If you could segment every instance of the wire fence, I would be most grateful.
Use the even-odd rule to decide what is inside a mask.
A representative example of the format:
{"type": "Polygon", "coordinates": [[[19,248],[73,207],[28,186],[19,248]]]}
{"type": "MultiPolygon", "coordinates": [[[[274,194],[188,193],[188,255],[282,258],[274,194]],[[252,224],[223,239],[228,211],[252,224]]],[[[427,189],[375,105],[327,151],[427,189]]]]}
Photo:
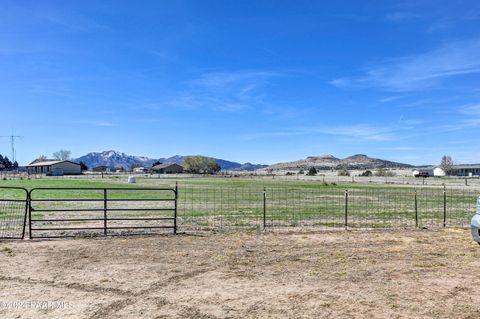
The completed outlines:
{"type": "Polygon", "coordinates": [[[26,189],[13,187],[4,187],[0,189],[0,239],[22,239],[24,236],[27,212],[28,196],[26,189]]]}
{"type": "Polygon", "coordinates": [[[454,227],[468,227],[476,208],[476,199],[480,194],[479,190],[465,189],[423,188],[395,188],[389,189],[367,188],[345,189],[335,188],[281,188],[181,186],[179,190],[179,208],[178,213],[180,229],[189,230],[270,229],[289,229],[293,228],[316,229],[381,229],[422,227],[427,228],[454,227]]]}
{"type": "Polygon", "coordinates": [[[56,235],[50,232],[52,228],[86,231],[90,229],[106,234],[106,229],[132,229],[146,234],[155,226],[166,226],[162,222],[167,219],[174,221],[174,228],[182,232],[244,230],[319,230],[342,229],[393,229],[416,228],[469,227],[471,218],[476,210],[476,203],[480,190],[470,189],[423,188],[388,188],[362,187],[347,189],[336,187],[262,187],[239,186],[235,187],[194,185],[183,185],[178,187],[174,208],[175,216],[165,215],[165,211],[174,209],[159,199],[166,198],[164,193],[154,195],[146,188],[139,187],[134,189],[118,188],[108,190],[108,196],[97,189],[81,188],[56,189],[52,188],[36,189],[34,197],[24,188],[0,188],[0,238],[23,238],[28,208],[29,228],[34,222],[34,230],[45,231],[46,236],[56,235]],[[160,224],[153,225],[153,220],[160,220],[160,224]]]}

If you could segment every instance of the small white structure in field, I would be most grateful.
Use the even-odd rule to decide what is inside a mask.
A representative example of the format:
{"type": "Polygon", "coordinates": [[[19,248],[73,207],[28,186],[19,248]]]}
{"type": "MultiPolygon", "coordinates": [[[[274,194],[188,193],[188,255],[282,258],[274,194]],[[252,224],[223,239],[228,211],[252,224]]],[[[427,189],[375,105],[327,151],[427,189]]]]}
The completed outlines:
{"type": "Polygon", "coordinates": [[[446,175],[445,171],[441,168],[440,167],[436,167],[433,171],[433,175],[437,177],[442,177],[446,176],[446,175]]]}
{"type": "Polygon", "coordinates": [[[146,168],[142,167],[137,167],[133,169],[134,173],[144,173],[148,171],[146,168]]]}
{"type": "Polygon", "coordinates": [[[128,179],[128,183],[136,183],[136,177],[134,176],[129,176],[128,179]]]}

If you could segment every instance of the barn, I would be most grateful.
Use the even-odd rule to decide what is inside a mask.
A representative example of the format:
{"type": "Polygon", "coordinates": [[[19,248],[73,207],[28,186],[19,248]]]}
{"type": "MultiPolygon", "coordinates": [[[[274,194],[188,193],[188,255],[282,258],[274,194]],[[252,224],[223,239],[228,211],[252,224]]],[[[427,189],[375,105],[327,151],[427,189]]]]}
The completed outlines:
{"type": "Polygon", "coordinates": [[[160,164],[152,167],[152,171],[155,173],[164,174],[168,174],[183,173],[183,166],[173,163],[168,163],[164,164],[160,164]]]}
{"type": "Polygon", "coordinates": [[[30,174],[45,174],[49,176],[78,175],[81,174],[81,168],[80,164],[71,161],[65,160],[52,160],[40,161],[36,160],[27,166],[27,172],[30,174]]]}

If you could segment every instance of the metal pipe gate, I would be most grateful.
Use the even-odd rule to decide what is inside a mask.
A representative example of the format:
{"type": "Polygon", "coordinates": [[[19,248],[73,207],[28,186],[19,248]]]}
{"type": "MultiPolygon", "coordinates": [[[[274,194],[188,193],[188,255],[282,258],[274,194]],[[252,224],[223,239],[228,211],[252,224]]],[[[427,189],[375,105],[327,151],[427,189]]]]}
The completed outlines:
{"type": "Polygon", "coordinates": [[[0,187],[0,240],[11,239],[23,239],[25,235],[28,217],[29,238],[53,238],[91,236],[114,236],[158,234],[154,230],[167,229],[172,229],[175,235],[177,231],[177,214],[178,186],[174,188],[34,188],[29,191],[22,187],[0,187]],[[146,196],[149,192],[152,196],[146,196]]]}
{"type": "Polygon", "coordinates": [[[172,229],[175,235],[177,231],[177,211],[178,187],[174,188],[35,188],[30,190],[28,194],[29,234],[29,238],[58,238],[88,236],[117,236],[158,234],[151,231],[162,229],[172,229]],[[161,196],[146,197],[146,193],[161,194],[161,196]],[[134,197],[128,196],[137,193],[134,197]]]}

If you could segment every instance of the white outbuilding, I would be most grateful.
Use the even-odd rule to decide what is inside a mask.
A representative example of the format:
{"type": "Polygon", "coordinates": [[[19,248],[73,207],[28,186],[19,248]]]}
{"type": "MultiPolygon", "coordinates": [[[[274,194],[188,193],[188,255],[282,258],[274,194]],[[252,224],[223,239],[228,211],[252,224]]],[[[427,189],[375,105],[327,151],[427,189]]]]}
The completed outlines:
{"type": "Polygon", "coordinates": [[[440,167],[436,167],[433,171],[433,175],[436,177],[442,177],[446,176],[446,175],[445,171],[441,168],[440,167]]]}

